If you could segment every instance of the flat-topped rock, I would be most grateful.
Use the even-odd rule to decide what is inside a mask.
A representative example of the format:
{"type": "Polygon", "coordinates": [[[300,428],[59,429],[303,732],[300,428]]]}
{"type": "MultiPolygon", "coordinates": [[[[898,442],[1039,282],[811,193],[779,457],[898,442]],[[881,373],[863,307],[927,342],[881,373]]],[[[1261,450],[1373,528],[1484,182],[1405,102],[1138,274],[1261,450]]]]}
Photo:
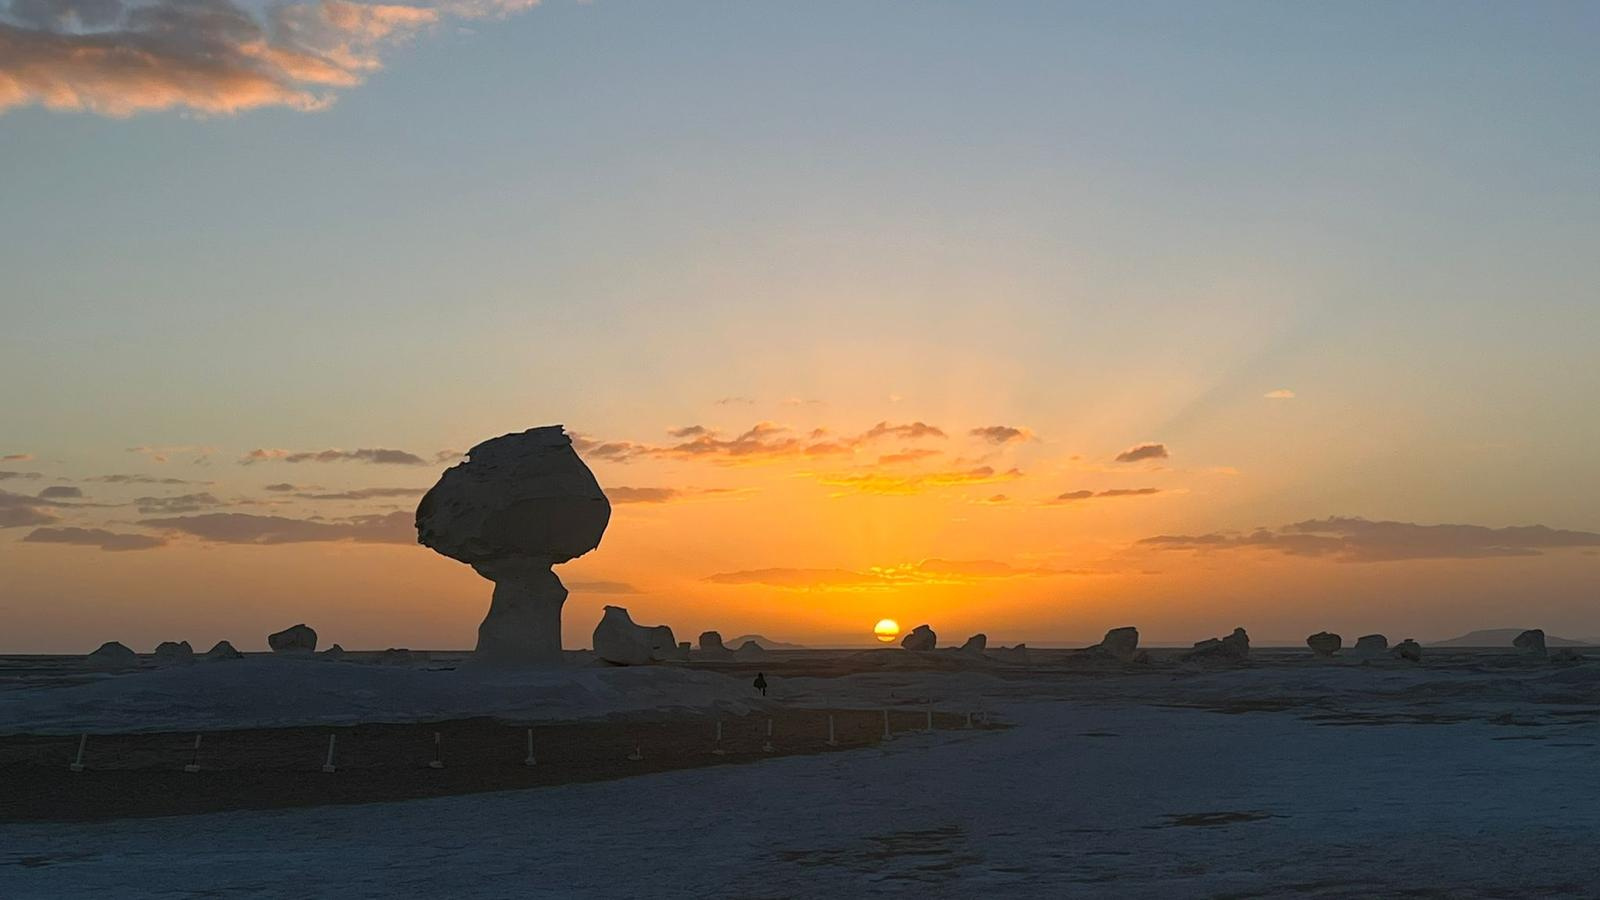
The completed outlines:
{"type": "Polygon", "coordinates": [[[1125,662],[1133,662],[1137,654],[1139,635],[1136,627],[1124,626],[1109,630],[1100,643],[1086,649],[1096,655],[1107,656],[1125,662]]]}
{"type": "Polygon", "coordinates": [[[1198,661],[1235,662],[1246,660],[1249,654],[1249,642],[1247,632],[1242,628],[1235,628],[1232,633],[1225,637],[1208,639],[1195,644],[1194,649],[1187,654],[1185,658],[1198,661]]]}
{"type": "Polygon", "coordinates": [[[1322,631],[1307,637],[1306,644],[1318,657],[1331,657],[1342,648],[1342,638],[1338,634],[1322,631]]]}
{"type": "Polygon", "coordinates": [[[675,657],[678,648],[670,626],[645,626],[634,623],[626,607],[608,606],[604,607],[603,616],[593,632],[593,649],[598,658],[614,665],[645,665],[657,660],[675,657]]]}
{"type": "Polygon", "coordinates": [[[1347,655],[1357,658],[1375,658],[1383,656],[1388,652],[1388,643],[1386,637],[1381,634],[1370,634],[1359,637],[1356,643],[1347,655]]]}
{"type": "Polygon", "coordinates": [[[310,654],[314,652],[317,644],[317,632],[302,622],[268,636],[268,644],[272,651],[279,654],[310,654]]]}
{"type": "Polygon", "coordinates": [[[936,649],[937,635],[928,624],[920,624],[902,638],[901,645],[904,649],[915,651],[930,651],[936,649]]]}
{"type": "Polygon", "coordinates": [[[698,649],[700,653],[709,658],[723,658],[731,655],[732,651],[724,645],[721,635],[718,631],[707,631],[700,634],[698,640],[698,649]]]}
{"type": "Polygon", "coordinates": [[[1542,657],[1548,655],[1545,632],[1541,629],[1532,629],[1521,632],[1513,641],[1513,646],[1526,655],[1542,657]]]}
{"type": "Polygon", "coordinates": [[[959,652],[971,655],[982,655],[986,649],[987,645],[987,636],[983,633],[977,633],[968,638],[958,650],[959,652]]]}

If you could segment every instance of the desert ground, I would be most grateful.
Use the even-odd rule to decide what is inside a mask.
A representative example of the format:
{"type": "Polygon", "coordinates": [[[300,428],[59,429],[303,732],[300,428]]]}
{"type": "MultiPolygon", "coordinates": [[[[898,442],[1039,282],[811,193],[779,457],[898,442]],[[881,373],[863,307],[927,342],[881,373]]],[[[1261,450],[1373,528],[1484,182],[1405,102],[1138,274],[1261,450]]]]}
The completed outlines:
{"type": "Polygon", "coordinates": [[[519,671],[474,667],[458,654],[432,654],[389,666],[361,653],[341,662],[261,656],[110,674],[85,672],[69,658],[9,657],[0,676],[0,897],[154,896],[753,897],[930,896],[1300,897],[1593,895],[1592,845],[1600,830],[1600,661],[1554,662],[1504,650],[1428,649],[1422,661],[1317,659],[1306,648],[1256,649],[1244,664],[1200,665],[1159,649],[1136,665],[1055,649],[983,656],[894,650],[769,652],[759,660],[607,668],[572,653],[568,668],[519,671]],[[341,742],[335,773],[322,772],[328,735],[341,742]],[[530,730],[539,749],[536,766],[522,765],[530,730]],[[772,684],[766,699],[749,687],[756,670],[772,684]],[[714,754],[716,723],[722,722],[725,754],[714,754]],[[85,771],[68,771],[82,741],[85,771]],[[443,768],[429,768],[438,732],[443,768]],[[839,747],[825,743],[831,714],[839,747]]]}

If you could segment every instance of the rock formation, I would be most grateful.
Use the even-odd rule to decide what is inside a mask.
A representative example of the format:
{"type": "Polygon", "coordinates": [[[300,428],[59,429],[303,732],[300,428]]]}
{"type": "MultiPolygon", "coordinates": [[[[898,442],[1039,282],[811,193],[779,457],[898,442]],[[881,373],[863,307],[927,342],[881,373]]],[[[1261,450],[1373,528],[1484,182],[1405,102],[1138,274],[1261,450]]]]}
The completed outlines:
{"type": "Polygon", "coordinates": [[[1585,658],[1577,649],[1569,647],[1561,647],[1551,651],[1549,657],[1551,662],[1563,664],[1580,662],[1585,658]]]}
{"type": "Polygon", "coordinates": [[[1408,638],[1395,645],[1393,652],[1396,657],[1413,662],[1421,662],[1422,648],[1415,640],[1408,638]]]}
{"type": "Polygon", "coordinates": [[[335,643],[318,655],[324,658],[329,659],[339,659],[343,657],[346,652],[339,643],[335,643]]]}
{"type": "Polygon", "coordinates": [[[469,451],[466,461],[447,469],[418,505],[416,516],[419,543],[468,565],[495,584],[489,611],[479,628],[476,657],[493,662],[548,663],[561,659],[561,610],[568,593],[551,568],[597,548],[610,518],[610,506],[592,473],[572,449],[571,441],[558,424],[509,434],[480,443],[469,451]]]}
{"type": "Polygon", "coordinates": [[[168,641],[160,643],[156,648],[153,655],[159,663],[179,663],[192,662],[194,658],[194,653],[191,645],[187,641],[175,642],[168,641]]]}
{"type": "Polygon", "coordinates": [[[386,665],[409,666],[414,662],[413,654],[408,648],[394,648],[390,647],[383,651],[377,660],[379,664],[386,665]]]}
{"type": "Polygon", "coordinates": [[[218,642],[205,654],[204,658],[208,660],[233,660],[242,658],[242,654],[233,647],[229,641],[223,640],[218,642]]]}
{"type": "Polygon", "coordinates": [[[1225,637],[1208,639],[1195,644],[1193,649],[1185,658],[1200,661],[1242,661],[1249,657],[1249,642],[1247,632],[1242,628],[1235,628],[1231,634],[1225,637]]]}
{"type": "Polygon", "coordinates": [[[111,641],[103,644],[97,649],[87,656],[86,661],[91,667],[103,669],[111,669],[135,667],[139,665],[137,654],[129,648],[119,642],[111,641]]]}
{"type": "Polygon", "coordinates": [[[1373,658],[1385,655],[1388,650],[1388,643],[1386,637],[1381,634],[1369,634],[1358,638],[1356,643],[1348,655],[1357,658],[1373,658]]]}
{"type": "Polygon", "coordinates": [[[309,654],[314,652],[317,642],[317,634],[314,629],[302,623],[268,636],[269,646],[274,653],[283,654],[309,654]]]}
{"type": "Polygon", "coordinates": [[[677,653],[677,644],[669,626],[642,626],[634,623],[626,608],[608,605],[604,609],[602,618],[593,632],[593,648],[596,655],[603,661],[617,665],[643,665],[659,659],[669,658],[677,653]]]}
{"type": "Polygon", "coordinates": [[[987,643],[987,638],[985,633],[979,633],[972,636],[959,648],[958,652],[974,655],[982,655],[986,649],[987,643]]]}
{"type": "Polygon", "coordinates": [[[1532,629],[1524,631],[1513,640],[1513,646],[1525,654],[1542,657],[1548,654],[1546,646],[1545,635],[1542,629],[1532,629]]]}
{"type": "Polygon", "coordinates": [[[935,649],[937,637],[935,632],[926,623],[917,626],[901,640],[902,648],[915,651],[930,651],[935,649]]]}
{"type": "Polygon", "coordinates": [[[707,658],[725,658],[733,652],[724,646],[720,633],[716,631],[707,631],[700,634],[698,641],[699,652],[707,658]]]}
{"type": "Polygon", "coordinates": [[[1109,630],[1099,644],[1087,648],[1086,652],[1101,656],[1108,656],[1123,662],[1131,662],[1136,659],[1138,643],[1138,630],[1130,625],[1109,630]]]}
{"type": "Polygon", "coordinates": [[[1306,639],[1307,646],[1319,657],[1331,657],[1342,648],[1342,639],[1340,635],[1323,631],[1312,635],[1306,639]]]}
{"type": "Polygon", "coordinates": [[[760,644],[753,640],[746,640],[737,648],[733,652],[734,657],[740,659],[759,658],[764,656],[766,651],[760,644]]]}

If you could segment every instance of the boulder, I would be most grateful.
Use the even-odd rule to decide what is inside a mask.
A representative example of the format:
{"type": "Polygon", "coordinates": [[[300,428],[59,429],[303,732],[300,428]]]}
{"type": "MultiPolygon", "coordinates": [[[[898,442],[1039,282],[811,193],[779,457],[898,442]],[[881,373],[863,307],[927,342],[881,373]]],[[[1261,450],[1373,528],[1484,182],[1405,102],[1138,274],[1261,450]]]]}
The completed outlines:
{"type": "Polygon", "coordinates": [[[1415,640],[1408,638],[1403,640],[1394,647],[1393,654],[1398,658],[1413,662],[1420,662],[1422,654],[1422,648],[1415,640]]]}
{"type": "Polygon", "coordinates": [[[233,647],[229,641],[223,640],[218,642],[205,654],[204,658],[208,660],[234,660],[243,658],[242,654],[233,647]]]}
{"type": "Polygon", "coordinates": [[[915,651],[930,651],[936,648],[937,635],[926,623],[917,626],[901,640],[902,648],[915,651]]]}
{"type": "Polygon", "coordinates": [[[756,658],[764,656],[766,651],[760,644],[753,640],[747,640],[732,652],[734,657],[739,659],[756,658]]]}
{"type": "Polygon", "coordinates": [[[268,644],[272,651],[279,654],[310,654],[314,652],[317,642],[317,634],[314,629],[302,623],[268,636],[268,644]]]}
{"type": "Polygon", "coordinates": [[[724,646],[720,633],[716,631],[707,631],[700,634],[698,641],[699,653],[708,658],[724,658],[731,655],[732,651],[724,646]]]}
{"type": "Polygon", "coordinates": [[[194,658],[194,653],[191,645],[186,641],[174,642],[169,641],[160,643],[156,648],[153,655],[159,663],[179,663],[192,662],[194,658]]]}
{"type": "Polygon", "coordinates": [[[1307,646],[1319,657],[1330,658],[1342,648],[1342,637],[1337,634],[1323,631],[1309,636],[1306,640],[1307,646]]]}
{"type": "Polygon", "coordinates": [[[1549,657],[1550,661],[1556,663],[1561,664],[1581,662],[1584,658],[1583,656],[1577,649],[1569,647],[1561,647],[1551,651],[1549,657]]]}
{"type": "Polygon", "coordinates": [[[657,659],[669,657],[677,651],[677,645],[669,626],[642,626],[634,623],[626,608],[607,605],[593,633],[593,646],[595,654],[603,661],[616,665],[645,665],[657,659]]]}
{"type": "Polygon", "coordinates": [[[1133,662],[1136,658],[1139,637],[1137,629],[1130,625],[1109,630],[1100,643],[1086,649],[1097,655],[1107,656],[1125,662],[1133,662]]]}
{"type": "Polygon", "coordinates": [[[339,643],[335,643],[318,655],[327,659],[339,659],[343,657],[346,652],[339,643]]]}
{"type": "Polygon", "coordinates": [[[138,655],[129,648],[119,642],[112,641],[105,643],[86,657],[86,663],[92,667],[102,669],[114,669],[135,667],[139,665],[138,655]]]}
{"type": "Polygon", "coordinates": [[[1544,657],[1548,652],[1546,647],[1545,634],[1542,629],[1532,629],[1524,631],[1513,640],[1513,646],[1527,655],[1544,657]]]}
{"type": "Polygon", "coordinates": [[[1235,628],[1231,634],[1225,637],[1208,639],[1195,644],[1193,649],[1184,658],[1204,662],[1236,662],[1246,660],[1249,654],[1249,644],[1247,632],[1242,628],[1235,628]]]}
{"type": "Polygon", "coordinates": [[[1359,637],[1353,648],[1349,651],[1348,655],[1357,658],[1374,658],[1384,656],[1388,651],[1388,643],[1386,637],[1381,634],[1370,634],[1359,637]]]}
{"type": "Polygon", "coordinates": [[[979,633],[972,636],[959,648],[959,652],[975,655],[983,655],[987,645],[987,638],[985,633],[979,633]]]}
{"type": "MultiPolygon", "coordinates": [[[[489,610],[479,629],[475,657],[488,662],[555,663],[561,660],[561,610],[568,593],[551,568],[597,548],[609,521],[611,507],[592,473],[573,449],[571,440],[559,424],[508,434],[480,443],[468,452],[466,461],[447,469],[420,501],[415,515],[419,543],[468,565],[495,585],[489,610]]],[[[612,643],[623,657],[636,658],[637,652],[612,643]]]]}

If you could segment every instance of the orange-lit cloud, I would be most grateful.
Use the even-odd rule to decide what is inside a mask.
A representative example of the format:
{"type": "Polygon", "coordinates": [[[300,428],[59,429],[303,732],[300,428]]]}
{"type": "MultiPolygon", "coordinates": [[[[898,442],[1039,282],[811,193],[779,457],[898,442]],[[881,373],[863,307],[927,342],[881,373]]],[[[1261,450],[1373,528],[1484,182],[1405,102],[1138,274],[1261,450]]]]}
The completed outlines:
{"type": "Polygon", "coordinates": [[[1000,425],[993,425],[970,429],[969,435],[979,438],[990,443],[999,445],[1025,442],[1033,439],[1033,433],[1029,428],[1000,425]]]}
{"type": "Polygon", "coordinates": [[[836,568],[767,568],[720,573],[708,576],[704,580],[714,584],[759,585],[795,590],[818,591],[883,591],[908,586],[937,584],[962,585],[1001,579],[1049,577],[1086,574],[1077,570],[1019,567],[993,560],[956,560],[929,559],[919,562],[858,571],[836,568]]]}
{"type": "Polygon", "coordinates": [[[1245,533],[1219,532],[1200,535],[1162,535],[1140,540],[1139,545],[1155,549],[1212,551],[1259,550],[1305,557],[1321,557],[1351,563],[1430,559],[1470,559],[1542,555],[1548,549],[1600,547],[1600,533],[1555,529],[1540,525],[1495,528],[1475,525],[1447,524],[1429,525],[1392,521],[1373,521],[1361,518],[1331,517],[1245,533]]]}
{"type": "Polygon", "coordinates": [[[415,454],[401,450],[381,448],[368,448],[352,450],[330,449],[319,451],[302,451],[296,452],[280,449],[257,448],[237,460],[242,466],[267,461],[280,461],[288,463],[319,462],[323,463],[353,461],[375,464],[394,465],[426,465],[427,461],[415,454]]]}
{"type": "Polygon", "coordinates": [[[928,489],[1007,482],[1023,477],[1023,472],[1015,467],[1001,472],[990,466],[982,466],[969,469],[903,475],[896,475],[874,472],[832,473],[814,473],[813,477],[822,485],[847,488],[860,493],[899,495],[921,494],[928,489]]]}
{"type": "Polygon", "coordinates": [[[1142,443],[1133,446],[1118,454],[1115,458],[1116,462],[1126,463],[1169,458],[1169,452],[1165,445],[1160,443],[1142,443]]]}
{"type": "Polygon", "coordinates": [[[270,4],[261,9],[224,0],[156,0],[139,4],[121,0],[0,0],[0,111],[26,105],[123,117],[146,111],[181,109],[222,116],[269,105],[305,111],[321,110],[333,102],[338,89],[353,87],[381,66],[381,54],[447,17],[482,18],[528,8],[538,0],[454,0],[425,6],[324,0],[270,4]]]}
{"type": "Polygon", "coordinates": [[[72,527],[52,528],[35,528],[21,540],[26,543],[52,543],[94,547],[107,551],[130,551],[152,549],[166,545],[166,539],[150,535],[112,532],[104,529],[72,527]]]}
{"type": "Polygon", "coordinates": [[[1079,502],[1091,499],[1145,496],[1162,493],[1162,489],[1150,487],[1129,489],[1111,489],[1099,491],[1083,490],[1078,490],[1062,493],[1049,502],[1053,504],[1067,504],[1079,502]]]}
{"type": "Polygon", "coordinates": [[[700,488],[638,487],[618,486],[604,489],[606,496],[612,504],[661,504],[691,499],[734,494],[740,492],[733,489],[723,488],[704,489],[700,488]]]}
{"type": "Polygon", "coordinates": [[[1297,396],[1294,391],[1287,389],[1275,389],[1264,394],[1263,397],[1267,399],[1282,400],[1293,399],[1297,396]]]}

